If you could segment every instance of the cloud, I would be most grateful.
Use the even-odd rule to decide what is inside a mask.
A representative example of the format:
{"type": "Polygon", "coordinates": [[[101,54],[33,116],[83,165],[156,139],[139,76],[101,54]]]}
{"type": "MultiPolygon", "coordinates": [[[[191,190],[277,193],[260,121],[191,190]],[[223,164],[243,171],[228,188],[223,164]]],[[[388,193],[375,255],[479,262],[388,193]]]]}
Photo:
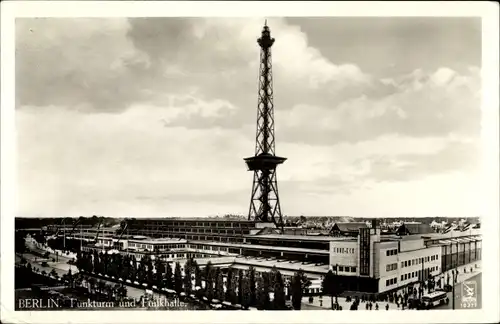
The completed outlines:
{"type": "Polygon", "coordinates": [[[420,70],[392,81],[392,85],[396,88],[395,92],[381,98],[372,98],[363,96],[345,101],[337,105],[330,106],[326,103],[322,106],[313,106],[306,104],[297,104],[288,115],[278,115],[282,118],[276,125],[285,124],[280,126],[281,140],[322,143],[351,142],[356,142],[379,137],[385,134],[397,134],[405,136],[423,137],[447,136],[451,134],[458,134],[471,137],[478,137],[480,132],[480,95],[479,72],[473,69],[469,75],[460,75],[449,69],[444,68],[432,73],[425,73],[420,70]]]}
{"type": "MultiPolygon", "coordinates": [[[[21,19],[16,22],[16,95],[19,156],[20,203],[22,215],[62,215],[103,214],[122,216],[198,216],[230,212],[245,213],[250,198],[251,172],[247,172],[243,159],[254,152],[259,50],[256,40],[262,27],[262,19],[142,18],[114,19],[21,19]]],[[[449,186],[463,185],[458,196],[466,198],[478,167],[479,109],[480,80],[477,66],[463,72],[443,66],[433,70],[415,69],[410,73],[390,75],[371,75],[352,62],[325,56],[323,48],[314,47],[304,30],[284,19],[273,19],[268,22],[276,41],[273,52],[277,154],[289,158],[278,170],[279,187],[284,212],[288,214],[340,214],[363,215],[372,210],[381,215],[404,207],[381,208],[376,200],[405,191],[421,195],[415,202],[401,198],[421,215],[436,209],[432,194],[423,190],[424,180],[442,190],[449,186]]],[[[466,207],[447,207],[454,212],[474,209],[470,204],[466,207]]]]}
{"type": "Polygon", "coordinates": [[[424,179],[438,174],[446,174],[459,172],[468,173],[475,173],[479,168],[479,161],[478,157],[481,155],[479,146],[477,142],[455,140],[449,142],[439,150],[432,154],[402,154],[391,156],[372,156],[358,162],[360,167],[367,165],[368,171],[362,176],[366,179],[371,179],[378,182],[383,181],[389,182],[400,181],[406,181],[416,179],[424,179]]]}
{"type": "MultiPolygon", "coordinates": [[[[216,99],[222,95],[242,110],[253,111],[256,102],[259,50],[256,39],[262,27],[262,19],[147,18],[115,19],[47,19],[19,19],[16,24],[16,34],[18,106],[29,105],[54,105],[84,108],[94,111],[123,111],[132,103],[147,100],[160,104],[161,100],[157,94],[171,91],[188,93],[194,91],[210,99],[216,99]]],[[[274,70],[277,77],[275,81],[277,92],[288,95],[277,95],[279,102],[276,109],[289,109],[297,97],[304,95],[309,91],[320,91],[323,86],[345,98],[360,93],[359,83],[366,83],[369,77],[353,64],[336,65],[321,55],[317,49],[308,46],[307,37],[298,27],[287,24],[284,19],[274,19],[270,22],[273,34],[279,35],[274,51],[274,70]]]]}
{"type": "Polygon", "coordinates": [[[101,19],[39,18],[41,19],[17,19],[16,24],[16,96],[18,108],[25,105],[47,106],[55,105],[70,109],[106,111],[121,109],[131,101],[139,100],[141,87],[148,87],[143,73],[149,69],[148,57],[134,48],[132,43],[126,38],[127,20],[118,18],[101,19]]]}

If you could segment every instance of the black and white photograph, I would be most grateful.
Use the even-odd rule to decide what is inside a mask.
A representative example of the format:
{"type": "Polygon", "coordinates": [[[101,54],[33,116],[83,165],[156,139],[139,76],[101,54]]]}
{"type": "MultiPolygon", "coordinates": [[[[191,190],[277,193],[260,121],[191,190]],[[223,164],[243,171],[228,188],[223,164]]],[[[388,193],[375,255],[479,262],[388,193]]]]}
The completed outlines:
{"type": "Polygon", "coordinates": [[[7,233],[13,262],[6,260],[2,239],[2,283],[9,267],[9,295],[12,314],[38,314],[57,311],[78,323],[80,314],[115,310],[124,324],[137,311],[221,311],[262,311],[253,316],[232,315],[240,322],[279,311],[283,315],[299,311],[312,322],[316,310],[328,312],[331,319],[362,313],[367,319],[385,316],[394,320],[415,316],[429,321],[445,311],[461,311],[452,322],[468,312],[486,310],[488,301],[498,301],[497,290],[488,292],[491,282],[482,272],[498,268],[498,257],[490,258],[486,231],[498,241],[498,229],[493,230],[486,209],[484,122],[484,22],[480,16],[352,15],[278,15],[259,10],[256,16],[218,14],[169,16],[167,8],[164,15],[56,16],[19,16],[13,22],[12,111],[15,182],[9,227],[5,228],[7,215],[2,211],[2,237],[7,233]]]}

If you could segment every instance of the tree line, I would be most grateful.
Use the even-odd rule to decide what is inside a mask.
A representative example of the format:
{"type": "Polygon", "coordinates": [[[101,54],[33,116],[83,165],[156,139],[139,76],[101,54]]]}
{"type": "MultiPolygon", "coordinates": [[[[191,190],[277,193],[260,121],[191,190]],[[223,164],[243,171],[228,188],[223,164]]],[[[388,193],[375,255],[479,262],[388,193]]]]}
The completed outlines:
{"type": "Polygon", "coordinates": [[[34,283],[42,283],[54,286],[55,285],[63,283],[69,287],[76,290],[88,292],[92,297],[97,299],[111,301],[121,300],[127,297],[127,288],[122,284],[111,284],[101,280],[91,277],[86,277],[78,273],[76,275],[72,273],[70,268],[67,273],[60,276],[53,268],[50,272],[48,272],[41,268],[34,267],[23,258],[19,267],[16,267],[16,288],[27,287],[34,283]]]}
{"type": "Polygon", "coordinates": [[[259,273],[252,267],[246,270],[229,267],[225,274],[221,268],[213,266],[210,260],[203,269],[193,258],[188,259],[183,267],[179,262],[165,261],[159,256],[154,259],[147,255],[138,260],[134,255],[112,254],[103,253],[95,250],[91,252],[83,251],[77,254],[76,267],[82,272],[106,275],[124,280],[128,280],[132,283],[145,284],[152,289],[154,285],[159,291],[164,288],[175,291],[178,295],[193,295],[208,302],[227,302],[233,305],[240,305],[244,310],[253,307],[262,310],[282,310],[287,309],[287,299],[291,299],[293,309],[300,309],[303,292],[311,283],[301,270],[296,272],[289,283],[285,281],[281,273],[275,267],[268,272],[259,273]],[[270,298],[271,294],[274,298],[270,298]]]}

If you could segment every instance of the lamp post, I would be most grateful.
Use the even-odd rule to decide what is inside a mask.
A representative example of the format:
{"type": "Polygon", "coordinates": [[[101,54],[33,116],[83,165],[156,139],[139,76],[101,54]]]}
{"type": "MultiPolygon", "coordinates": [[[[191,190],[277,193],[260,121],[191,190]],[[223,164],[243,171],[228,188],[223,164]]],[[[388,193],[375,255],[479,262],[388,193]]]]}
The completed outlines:
{"type": "Polygon", "coordinates": [[[458,275],[458,271],[454,271],[453,274],[452,291],[452,309],[455,310],[455,285],[456,279],[458,275]]]}

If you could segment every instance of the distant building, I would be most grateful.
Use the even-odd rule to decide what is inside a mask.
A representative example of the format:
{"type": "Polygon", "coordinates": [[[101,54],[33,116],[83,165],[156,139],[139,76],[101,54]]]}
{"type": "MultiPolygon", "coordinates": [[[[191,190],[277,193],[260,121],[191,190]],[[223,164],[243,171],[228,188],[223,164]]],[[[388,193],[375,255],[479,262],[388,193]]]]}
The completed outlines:
{"type": "Polygon", "coordinates": [[[357,236],[361,228],[368,228],[368,227],[367,223],[363,222],[338,222],[334,224],[330,230],[329,235],[334,236],[357,236]]]}
{"type": "Polygon", "coordinates": [[[403,223],[403,224],[399,226],[395,233],[398,235],[408,235],[427,234],[432,233],[435,231],[429,226],[431,225],[414,222],[410,223],[403,223]]]}

